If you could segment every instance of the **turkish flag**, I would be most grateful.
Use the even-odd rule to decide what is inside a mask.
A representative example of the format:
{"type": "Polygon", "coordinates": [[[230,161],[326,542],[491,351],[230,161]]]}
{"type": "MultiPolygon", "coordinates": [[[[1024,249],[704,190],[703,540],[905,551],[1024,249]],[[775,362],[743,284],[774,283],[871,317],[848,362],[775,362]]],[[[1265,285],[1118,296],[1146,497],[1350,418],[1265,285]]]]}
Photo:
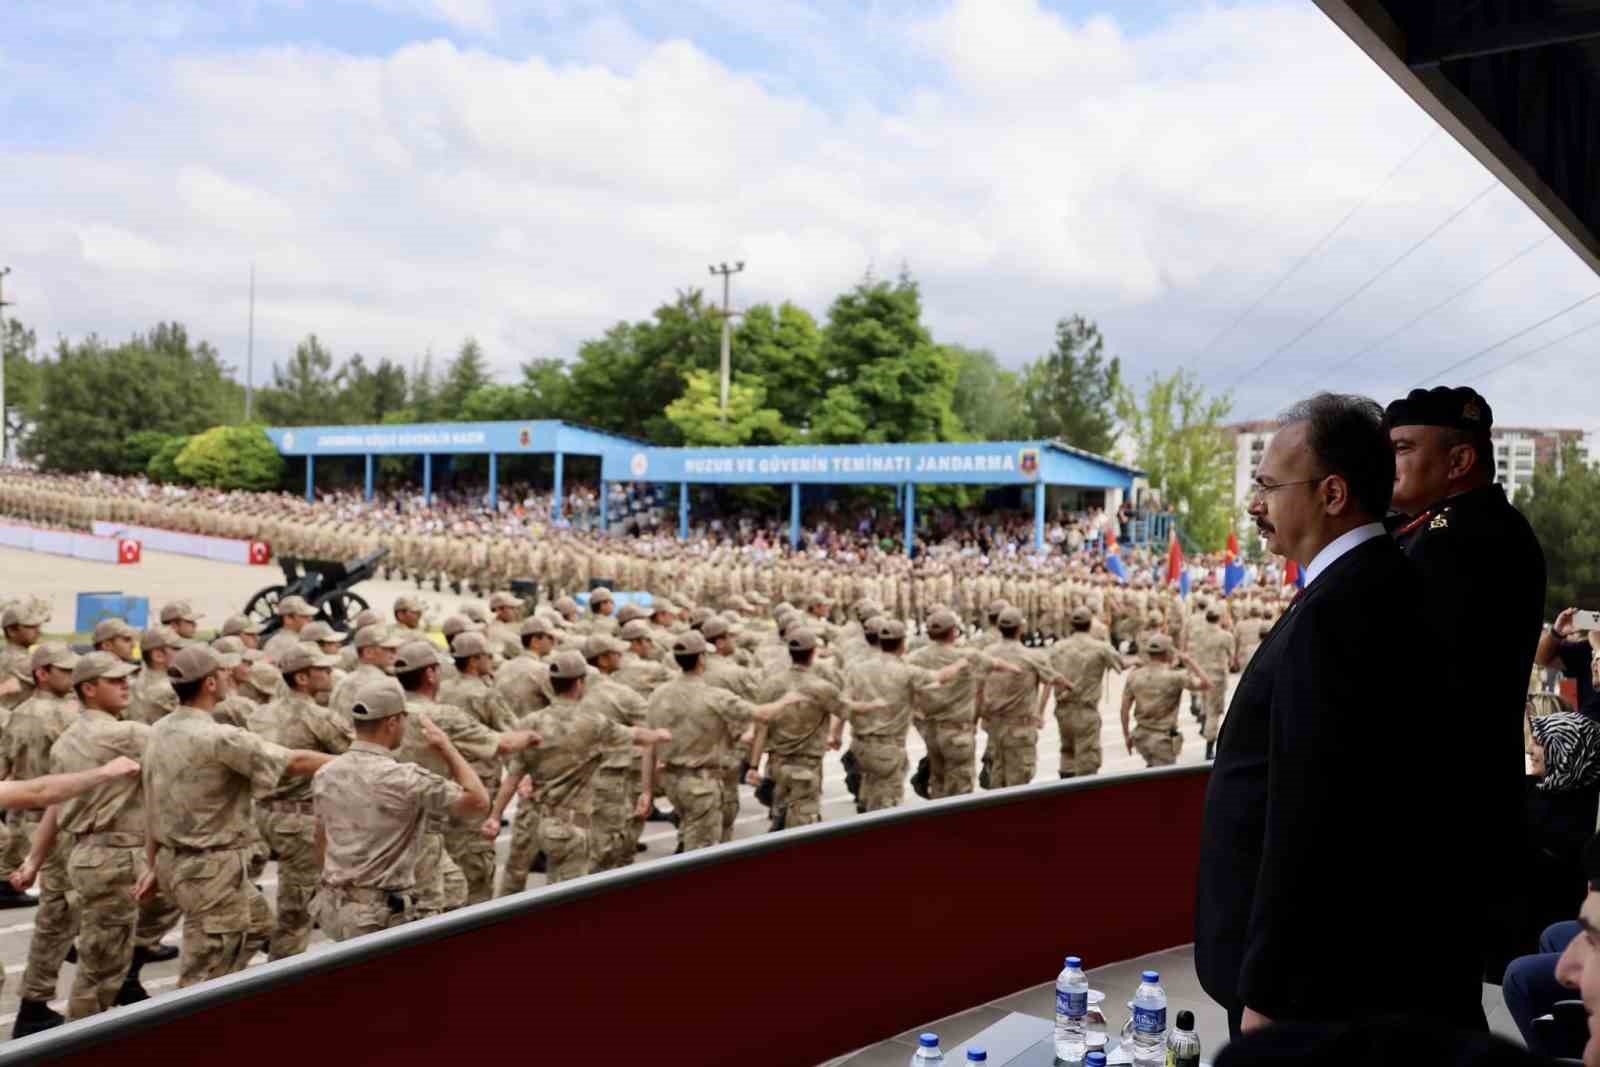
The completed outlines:
{"type": "Polygon", "coordinates": [[[1240,547],[1236,531],[1230,531],[1226,544],[1225,563],[1231,564],[1238,560],[1240,552],[1240,547]]]}
{"type": "Polygon", "coordinates": [[[249,547],[249,562],[253,565],[263,565],[269,562],[271,555],[270,548],[266,543],[258,541],[251,541],[249,547]]]}
{"type": "Polygon", "coordinates": [[[1298,587],[1303,587],[1303,577],[1301,569],[1297,561],[1290,559],[1285,562],[1284,579],[1284,585],[1292,584],[1298,587]]]}
{"type": "Polygon", "coordinates": [[[1179,582],[1184,570],[1184,557],[1181,546],[1178,540],[1175,526],[1169,528],[1169,538],[1168,563],[1166,581],[1170,584],[1179,582]]]}
{"type": "Polygon", "coordinates": [[[138,564],[141,560],[142,548],[141,541],[123,539],[118,541],[118,563],[123,564],[138,564]]]}

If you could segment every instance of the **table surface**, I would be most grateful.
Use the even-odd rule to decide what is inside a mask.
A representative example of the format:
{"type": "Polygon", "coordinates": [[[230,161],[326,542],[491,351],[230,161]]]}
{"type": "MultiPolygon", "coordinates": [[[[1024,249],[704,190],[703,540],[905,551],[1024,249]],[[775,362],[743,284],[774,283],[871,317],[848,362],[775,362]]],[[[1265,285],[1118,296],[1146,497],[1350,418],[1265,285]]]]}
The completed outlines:
{"type": "MultiPolygon", "coordinates": [[[[1054,1021],[1013,1011],[967,1041],[945,1052],[945,1062],[953,1067],[964,1064],[967,1050],[981,1049],[987,1052],[987,1067],[1052,1067],[1059,1062],[1054,1055],[1054,1021]]],[[[1116,1044],[1116,1036],[1112,1034],[1111,1043],[1116,1044]]],[[[1202,1067],[1206,1067],[1207,1061],[1202,1061],[1202,1067]]]]}

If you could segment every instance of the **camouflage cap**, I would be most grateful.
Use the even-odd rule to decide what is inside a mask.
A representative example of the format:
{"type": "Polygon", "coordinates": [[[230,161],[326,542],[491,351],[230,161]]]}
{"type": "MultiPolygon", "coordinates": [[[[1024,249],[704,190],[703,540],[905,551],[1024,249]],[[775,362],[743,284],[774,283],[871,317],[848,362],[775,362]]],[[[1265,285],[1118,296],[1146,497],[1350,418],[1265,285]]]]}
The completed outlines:
{"type": "Polygon", "coordinates": [[[447,639],[452,639],[457,635],[464,632],[475,631],[479,628],[478,624],[468,617],[461,614],[453,614],[446,617],[441,624],[441,630],[447,639]]]}
{"type": "Polygon", "coordinates": [[[589,600],[591,607],[596,604],[602,602],[613,602],[614,598],[612,593],[608,588],[602,587],[597,587],[590,592],[589,596],[589,600]]]}
{"type": "Polygon", "coordinates": [[[245,650],[243,643],[237,636],[221,636],[214,639],[211,643],[212,649],[220,654],[227,655],[242,655],[245,650]]]}
{"type": "Polygon", "coordinates": [[[277,604],[275,610],[278,616],[289,616],[291,615],[311,617],[317,615],[317,610],[313,608],[301,596],[292,595],[283,598],[277,604]]]}
{"type": "Polygon", "coordinates": [[[633,619],[621,627],[620,635],[625,641],[646,640],[650,639],[652,632],[650,625],[642,619],[633,619]]]}
{"type": "Polygon", "coordinates": [[[138,634],[127,622],[120,618],[108,618],[97,623],[92,634],[91,643],[97,645],[103,642],[119,638],[137,638],[138,634]]]}
{"type": "Polygon", "coordinates": [[[384,624],[384,620],[381,614],[374,609],[368,608],[357,614],[350,624],[350,628],[354,631],[358,631],[363,628],[371,626],[380,626],[384,624]]]}
{"type": "Polygon", "coordinates": [[[288,675],[302,670],[335,667],[338,662],[337,657],[325,654],[315,643],[300,641],[281,657],[279,668],[283,674],[288,675]]]}
{"type": "Polygon", "coordinates": [[[949,610],[942,609],[934,612],[927,619],[927,629],[930,634],[936,636],[942,636],[958,631],[960,624],[958,617],[949,610]]]}
{"type": "Polygon", "coordinates": [[[720,617],[713,617],[707,619],[700,628],[703,637],[710,641],[727,635],[730,631],[728,623],[720,617]]]}
{"type": "Polygon", "coordinates": [[[423,639],[412,639],[401,645],[397,652],[394,668],[397,675],[439,665],[439,655],[437,647],[430,641],[423,639]]]}
{"type": "Polygon", "coordinates": [[[1010,629],[1023,627],[1025,621],[1021,611],[1013,607],[1008,606],[999,613],[996,623],[1001,629],[1010,629]]]}
{"type": "Polygon", "coordinates": [[[576,602],[572,597],[564,595],[554,601],[552,606],[563,615],[576,614],[579,610],[576,602]]]}
{"type": "Polygon", "coordinates": [[[550,677],[564,679],[575,679],[587,677],[588,672],[588,665],[584,657],[581,653],[573,651],[563,651],[555,654],[551,661],[549,671],[550,677]]]}
{"type": "Polygon", "coordinates": [[[691,630],[676,636],[673,645],[673,655],[696,655],[705,653],[708,647],[702,634],[697,631],[691,630]]]}
{"type": "Polygon", "coordinates": [[[190,602],[186,600],[177,600],[163,606],[159,615],[159,621],[163,624],[168,624],[178,621],[197,621],[202,615],[194,611],[190,602]]]}
{"type": "Polygon", "coordinates": [[[629,650],[627,645],[602,634],[592,634],[584,642],[582,648],[582,654],[586,660],[592,661],[606,654],[622,654],[629,650]]]}
{"type": "Polygon", "coordinates": [[[482,605],[470,602],[459,605],[458,613],[481,625],[487,625],[489,620],[488,615],[482,605]]]}
{"type": "Polygon", "coordinates": [[[319,620],[308,624],[301,630],[299,636],[300,640],[321,643],[342,640],[342,635],[326,622],[319,620]]]}
{"type": "Polygon", "coordinates": [[[351,710],[352,717],[359,722],[372,722],[402,714],[406,711],[404,691],[398,682],[391,678],[381,678],[363,684],[357,691],[351,710]]]}
{"type": "Polygon", "coordinates": [[[1169,653],[1172,647],[1170,638],[1165,633],[1157,633],[1149,636],[1142,642],[1142,651],[1149,655],[1163,655],[1169,653]]]}
{"type": "Polygon", "coordinates": [[[619,624],[625,625],[636,619],[647,619],[651,613],[640,605],[629,602],[618,609],[615,616],[619,624]]]}
{"type": "Polygon", "coordinates": [[[236,636],[240,634],[260,635],[263,631],[263,626],[244,615],[233,615],[224,620],[220,632],[225,636],[236,636]]]}
{"type": "Polygon", "coordinates": [[[678,607],[671,601],[664,598],[654,600],[651,610],[651,615],[662,614],[671,614],[675,615],[679,613],[678,607]]]}
{"type": "Polygon", "coordinates": [[[72,680],[73,685],[105,678],[124,678],[135,673],[139,669],[137,665],[129,663],[110,653],[102,652],[91,652],[78,658],[73,669],[72,680]]]}
{"type": "Polygon", "coordinates": [[[906,628],[904,623],[898,619],[888,618],[880,618],[878,630],[880,642],[889,641],[904,640],[906,636],[906,628]]]}
{"type": "Polygon", "coordinates": [[[172,659],[167,668],[167,675],[170,680],[181,684],[198,681],[220,670],[233,668],[243,661],[238,655],[223,655],[202,644],[192,644],[180,650],[172,659]]]}
{"type": "Polygon", "coordinates": [[[854,604],[852,610],[858,619],[865,620],[882,613],[883,608],[877,601],[867,597],[863,597],[854,604]]]}
{"type": "Polygon", "coordinates": [[[691,626],[697,628],[701,626],[715,614],[709,607],[700,606],[693,609],[689,614],[689,622],[691,626]]]}
{"type": "Polygon", "coordinates": [[[1009,602],[1003,599],[997,599],[990,601],[987,607],[987,614],[992,617],[996,617],[1012,606],[1009,602]]]}
{"type": "Polygon", "coordinates": [[[358,650],[375,646],[379,646],[397,649],[404,643],[404,639],[393,633],[382,625],[369,625],[361,628],[356,631],[354,639],[354,647],[358,650]]]}
{"type": "Polygon", "coordinates": [[[786,644],[790,651],[804,651],[813,650],[818,647],[818,640],[815,632],[804,627],[798,627],[791,630],[786,637],[786,644]]]}
{"type": "Polygon", "coordinates": [[[1087,607],[1079,607],[1072,610],[1070,617],[1072,624],[1079,626],[1086,626],[1091,624],[1093,620],[1093,615],[1087,607]]]}
{"type": "Polygon", "coordinates": [[[1216,607],[1211,607],[1205,610],[1205,617],[1207,621],[1212,623],[1219,622],[1222,617],[1221,609],[1216,607]]]}
{"type": "Polygon", "coordinates": [[[174,630],[160,625],[142,631],[139,637],[139,645],[142,653],[163,649],[174,649],[183,647],[185,643],[174,630]]]}
{"type": "Polygon", "coordinates": [[[425,610],[421,598],[410,594],[403,594],[395,598],[393,606],[395,612],[403,611],[421,613],[425,610]]]}
{"type": "Polygon", "coordinates": [[[519,632],[522,637],[536,636],[540,635],[554,638],[555,630],[546,619],[539,615],[535,615],[522,622],[519,632]]]}
{"type": "Polygon", "coordinates": [[[497,610],[504,607],[520,607],[522,603],[520,599],[511,593],[500,591],[492,593],[489,599],[489,606],[491,610],[497,610]]]}
{"type": "Polygon", "coordinates": [[[455,635],[450,644],[450,653],[456,658],[461,659],[490,653],[489,645],[483,634],[475,631],[467,631],[455,635]]]}
{"type": "Polygon", "coordinates": [[[30,600],[8,606],[0,616],[0,628],[15,626],[42,626],[48,622],[51,616],[49,606],[40,600],[30,600]]]}
{"type": "Polygon", "coordinates": [[[48,667],[71,670],[77,665],[78,657],[65,643],[52,641],[41,643],[34,648],[29,661],[30,669],[34,671],[48,667]]]}

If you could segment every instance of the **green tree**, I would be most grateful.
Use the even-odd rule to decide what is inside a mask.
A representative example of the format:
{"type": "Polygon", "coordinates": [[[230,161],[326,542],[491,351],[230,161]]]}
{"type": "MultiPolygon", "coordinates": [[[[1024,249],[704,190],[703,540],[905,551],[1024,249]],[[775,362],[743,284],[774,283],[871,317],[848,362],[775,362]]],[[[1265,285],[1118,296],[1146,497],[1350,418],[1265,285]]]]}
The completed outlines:
{"type": "Polygon", "coordinates": [[[186,436],[171,436],[148,460],[144,473],[152,480],[163,483],[177,483],[183,481],[182,476],[176,465],[176,460],[191,439],[186,436]]]}
{"type": "Polygon", "coordinates": [[[185,435],[236,419],[242,409],[242,389],[208,343],[192,344],[179,324],[163,324],[114,348],[92,336],[76,344],[61,340],[52,358],[39,363],[39,402],[23,452],[47,469],[69,471],[98,470],[110,473],[131,473],[140,469],[125,443],[140,430],[185,435]]]}
{"type": "MultiPolygon", "coordinates": [[[[173,441],[186,440],[180,435],[174,435],[155,430],[142,430],[130,434],[125,443],[125,450],[129,469],[139,472],[145,472],[153,458],[169,447],[173,441]]],[[[171,454],[176,455],[176,450],[171,454]]]]}
{"type": "Polygon", "coordinates": [[[3,353],[3,365],[5,392],[3,413],[6,451],[16,449],[20,455],[22,438],[37,415],[42,395],[43,371],[38,360],[36,333],[16,320],[0,319],[5,326],[0,338],[0,349],[3,353]]]}
{"type": "Polygon", "coordinates": [[[190,438],[173,459],[173,464],[182,481],[217,489],[258,491],[276,488],[283,475],[285,463],[260,425],[218,426],[190,438]]]}
{"type": "Polygon", "coordinates": [[[407,383],[404,369],[388,359],[381,359],[376,367],[368,367],[363,356],[358,353],[351,356],[337,375],[343,387],[338,400],[339,422],[364,423],[381,423],[387,413],[404,407],[407,399],[407,383]]]}
{"type": "Polygon", "coordinates": [[[1569,606],[1595,608],[1600,594],[1600,469],[1586,463],[1574,444],[1565,447],[1559,475],[1554,464],[1540,465],[1529,484],[1518,491],[1515,503],[1529,521],[1545,553],[1547,580],[1546,601],[1550,615],[1569,606]]]}
{"type": "Polygon", "coordinates": [[[776,308],[765,304],[754,305],[745,312],[733,337],[731,359],[736,379],[740,374],[759,381],[766,390],[766,404],[778,412],[783,423],[797,430],[807,430],[813,410],[829,386],[821,350],[822,332],[811,314],[788,301],[776,308]]]}
{"type": "MultiPolygon", "coordinates": [[[[437,397],[438,385],[435,375],[432,352],[425,353],[419,367],[414,367],[410,382],[410,389],[406,407],[411,412],[411,418],[405,421],[425,422],[432,421],[437,417],[437,397]]],[[[384,421],[391,421],[386,417],[384,421]]]]}
{"type": "Polygon", "coordinates": [[[1232,524],[1232,447],[1222,428],[1232,404],[1228,395],[1212,397],[1182,368],[1169,376],[1151,375],[1142,401],[1126,388],[1120,392],[1119,411],[1137,446],[1136,463],[1145,471],[1150,484],[1179,515],[1184,534],[1203,551],[1220,551],[1232,524]]]}
{"type": "Polygon", "coordinates": [[[667,407],[683,393],[688,373],[695,370],[713,370],[720,365],[720,318],[705,301],[701,290],[681,291],[674,302],[658,307],[651,320],[614,325],[602,338],[583,342],[569,373],[568,418],[602,430],[641,437],[658,444],[675,445],[683,443],[679,429],[665,413],[667,407]]]}
{"type": "Polygon", "coordinates": [[[567,365],[559,359],[542,358],[531,360],[521,366],[523,378],[522,387],[526,390],[528,407],[522,418],[543,420],[550,419],[571,419],[569,412],[571,385],[567,365]]]}
{"type": "Polygon", "coordinates": [[[1057,321],[1054,349],[1037,361],[1025,365],[1023,373],[1025,410],[1035,436],[1060,440],[1072,446],[1100,454],[1108,454],[1115,442],[1118,399],[1122,384],[1119,358],[1105,358],[1103,339],[1096,325],[1079,315],[1057,321]]]}
{"type": "Polygon", "coordinates": [[[903,273],[894,284],[867,277],[832,303],[820,353],[827,368],[825,378],[830,384],[811,421],[811,438],[825,443],[953,441],[961,436],[961,425],[953,410],[955,387],[959,371],[954,355],[935,344],[921,320],[920,296],[916,283],[903,273]]]}
{"type": "Polygon", "coordinates": [[[694,446],[771,445],[787,442],[792,436],[776,409],[765,406],[767,388],[752,375],[738,375],[730,384],[728,410],[724,418],[720,401],[720,372],[690,371],[684,394],[667,406],[666,414],[677,428],[685,444],[694,446]]]}
{"type": "Polygon", "coordinates": [[[973,439],[983,441],[1030,439],[1037,436],[1026,411],[1020,375],[1000,366],[995,356],[987,350],[948,345],[944,348],[958,366],[953,406],[964,432],[973,439]]]}
{"type": "Polygon", "coordinates": [[[266,424],[280,426],[329,425],[347,421],[341,402],[342,376],[334,372],[333,356],[313,332],[299,343],[292,357],[283,365],[274,365],[272,386],[259,394],[257,400],[260,416],[266,424]]]}
{"type": "Polygon", "coordinates": [[[461,418],[460,413],[468,398],[479,389],[492,383],[492,378],[480,345],[475,339],[469,337],[462,344],[455,359],[448,365],[444,378],[439,387],[436,401],[438,417],[447,421],[461,418]]]}
{"type": "Polygon", "coordinates": [[[531,405],[529,393],[525,386],[517,385],[491,385],[481,386],[467,397],[456,417],[461,421],[474,422],[497,421],[521,421],[533,417],[526,413],[531,405]]]}

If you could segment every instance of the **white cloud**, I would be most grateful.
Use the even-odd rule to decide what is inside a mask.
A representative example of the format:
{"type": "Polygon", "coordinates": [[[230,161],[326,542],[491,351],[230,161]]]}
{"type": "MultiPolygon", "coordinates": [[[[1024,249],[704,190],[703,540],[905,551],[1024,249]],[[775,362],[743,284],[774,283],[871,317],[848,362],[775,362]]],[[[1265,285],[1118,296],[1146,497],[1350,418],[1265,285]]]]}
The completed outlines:
{"type": "MultiPolygon", "coordinates": [[[[824,106],[758,70],[735,70],[690,40],[645,41],[627,21],[587,3],[571,5],[585,62],[498,56],[443,40],[416,42],[373,57],[298,46],[172,55],[154,97],[133,98],[93,146],[35,149],[0,180],[16,264],[17,312],[47,333],[120,335],[162,318],[180,318],[236,360],[243,352],[244,281],[250,260],[259,264],[258,368],[313,330],[339,351],[403,359],[477,335],[502,371],[531,356],[565,355],[618,319],[640,317],[679,288],[707,284],[706,262],[744,257],[738,300],[795,298],[817,312],[869,267],[891,274],[905,261],[921,281],[936,333],[1019,361],[1047,347],[1055,317],[1079,311],[1099,320],[1135,375],[1184,363],[1219,385],[1285,342],[1490,180],[1456,144],[1439,135],[1332,243],[1210,354],[1195,354],[1379,181],[1432,128],[1428,119],[1309,4],[1195,9],[1145,35],[1129,35],[1110,16],[1070,22],[1027,0],[968,0],[929,15],[876,16],[835,26],[837,53],[816,58],[837,86],[837,57],[870,48],[923,74],[887,106],[874,93],[824,106]]],[[[1541,232],[1530,212],[1501,190],[1240,391],[1240,415],[1280,406],[1302,382],[1388,393],[1595,288],[1595,279],[1555,242],[1351,369],[1349,380],[1318,382],[1317,373],[1470,280],[1541,232]]],[[[408,8],[480,34],[509,17],[491,1],[402,0],[408,8]]],[[[1581,383],[1557,401],[1526,391],[1495,406],[1522,421],[1592,407],[1600,388],[1581,383]]],[[[797,18],[798,39],[815,48],[822,19],[797,18]]],[[[1528,344],[1579,324],[1558,321],[1528,344]]]]}

